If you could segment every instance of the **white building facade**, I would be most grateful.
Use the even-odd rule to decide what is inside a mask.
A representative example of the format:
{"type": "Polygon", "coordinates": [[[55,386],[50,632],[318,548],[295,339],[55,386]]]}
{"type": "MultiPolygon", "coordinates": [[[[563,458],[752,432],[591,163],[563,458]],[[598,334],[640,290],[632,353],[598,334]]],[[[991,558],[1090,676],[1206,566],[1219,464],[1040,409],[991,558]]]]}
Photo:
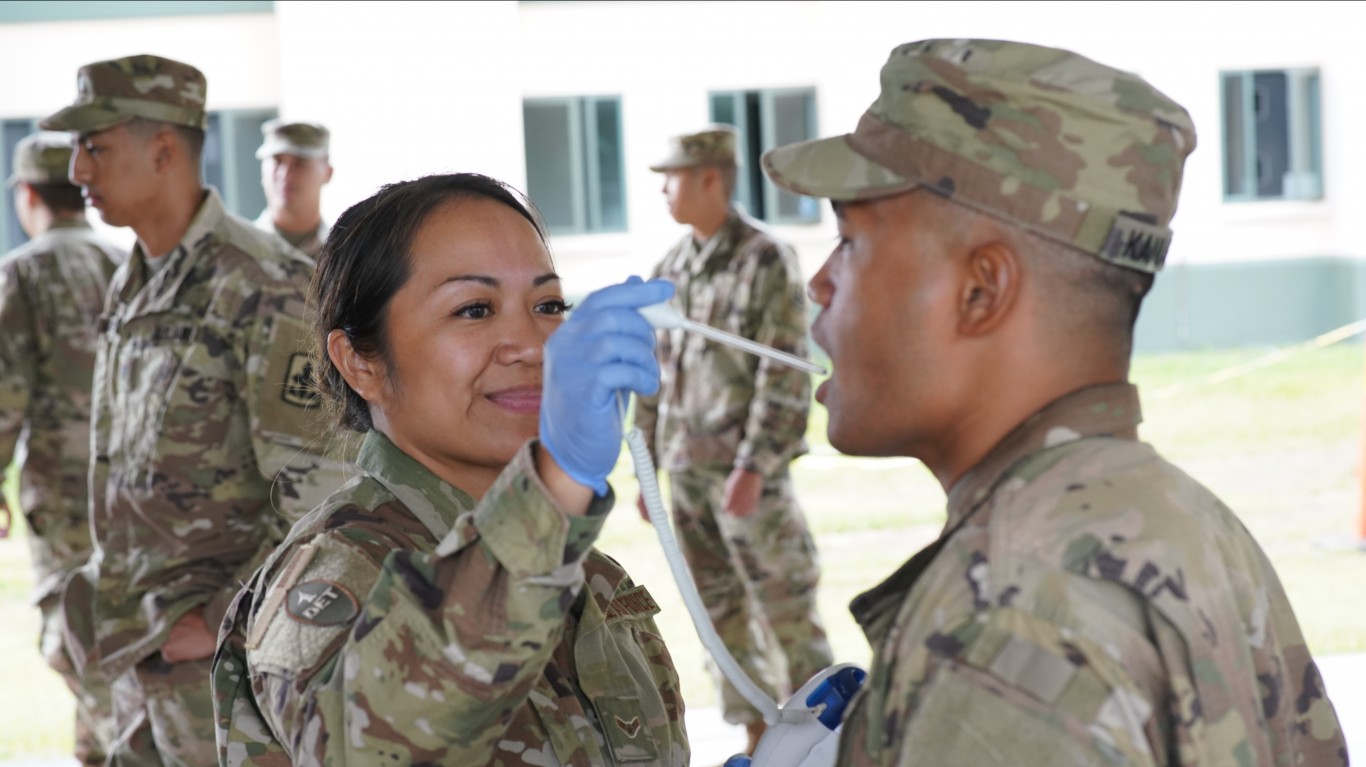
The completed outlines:
{"type": "MultiPolygon", "coordinates": [[[[35,120],[72,101],[77,67],[90,61],[150,52],[192,63],[206,73],[214,113],[208,175],[241,215],[254,216],[262,205],[253,151],[261,121],[272,116],[318,120],[331,128],[334,179],[324,193],[324,214],[332,218],[385,183],[441,171],[485,172],[529,191],[552,225],[554,253],[571,295],[647,270],[684,231],[669,218],[651,162],[663,154],[667,137],[717,120],[741,124],[749,156],[740,196],[798,248],[808,276],[818,267],[836,235],[829,206],[776,193],[751,160],[773,143],[850,131],[878,92],[878,70],[895,44],[928,37],[1006,38],[1063,47],[1142,75],[1191,111],[1200,145],[1189,160],[1170,260],[1140,320],[1139,348],[1150,349],[1297,342],[1366,314],[1366,190],[1353,171],[1366,168],[1366,141],[1356,141],[1354,126],[1366,125],[1366,50],[1356,41],[1366,7],[1357,3],[741,2],[343,2],[55,3],[18,1],[0,5],[0,115],[6,154],[35,120]]],[[[0,231],[0,246],[14,244],[13,223],[0,231]]]]}

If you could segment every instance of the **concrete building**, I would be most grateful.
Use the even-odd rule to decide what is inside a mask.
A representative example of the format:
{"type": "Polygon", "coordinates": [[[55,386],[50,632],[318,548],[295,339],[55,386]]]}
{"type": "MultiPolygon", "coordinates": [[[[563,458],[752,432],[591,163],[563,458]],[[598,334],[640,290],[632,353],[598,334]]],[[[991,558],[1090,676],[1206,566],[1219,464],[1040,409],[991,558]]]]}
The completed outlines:
{"type": "MultiPolygon", "coordinates": [[[[1170,261],[1139,321],[1142,350],[1296,342],[1366,314],[1366,185],[1354,181],[1353,170],[1366,168],[1366,142],[1355,140],[1352,126],[1366,124],[1366,51],[1355,40],[1366,6],[1355,3],[1164,3],[732,2],[303,2],[298,0],[197,2],[18,2],[0,4],[0,118],[5,156],[34,120],[70,102],[80,64],[146,51],[191,62],[206,72],[215,119],[205,165],[233,208],[250,218],[263,207],[254,152],[261,122],[276,115],[320,120],[333,130],[334,181],[324,192],[324,213],[331,218],[384,183],[439,171],[470,170],[488,173],[529,191],[552,225],[554,253],[574,295],[648,268],[683,231],[668,216],[650,162],[663,152],[666,137],[716,120],[739,123],[752,159],[772,144],[849,131],[878,91],[877,72],[893,45],[925,37],[1001,37],[1060,46],[1141,74],[1191,110],[1201,142],[1190,161],[1170,261]]],[[[739,195],[799,248],[808,275],[819,266],[835,235],[829,206],[777,193],[750,161],[739,195]]],[[[0,247],[22,238],[12,220],[0,229],[0,247]]]]}

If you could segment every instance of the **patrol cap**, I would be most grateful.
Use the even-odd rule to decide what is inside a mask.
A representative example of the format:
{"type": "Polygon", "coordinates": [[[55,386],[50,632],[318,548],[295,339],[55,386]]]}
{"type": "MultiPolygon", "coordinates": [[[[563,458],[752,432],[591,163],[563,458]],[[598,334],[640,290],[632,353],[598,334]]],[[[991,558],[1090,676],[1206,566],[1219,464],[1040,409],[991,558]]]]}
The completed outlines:
{"type": "Polygon", "coordinates": [[[207,126],[206,99],[207,84],[203,73],[191,65],[153,55],[142,54],[88,64],[78,69],[76,102],[39,123],[45,129],[85,133],[108,129],[137,118],[141,118],[204,130],[207,126]]]}
{"type": "Polygon", "coordinates": [[[660,161],[650,166],[651,171],[658,172],[708,165],[736,165],[735,147],[737,134],[734,126],[718,124],[709,126],[698,132],[679,135],[669,138],[669,153],[660,161]]]}
{"type": "Polygon", "coordinates": [[[257,159],[264,159],[279,154],[284,154],[307,158],[320,158],[328,156],[330,134],[327,128],[320,124],[311,122],[285,122],[278,119],[272,119],[262,125],[263,143],[256,153],[257,159]]]}
{"type": "Polygon", "coordinates": [[[881,72],[881,93],[850,134],[776,148],[763,156],[763,168],[777,185],[799,194],[849,201],[889,196],[922,186],[1109,262],[1148,273],[1160,270],[1172,237],[1168,225],[1176,209],[1184,162],[1197,143],[1194,126],[1186,110],[1138,76],[1108,67],[1069,51],[1009,41],[931,39],[895,47],[881,72]]]}
{"type": "Polygon", "coordinates": [[[69,184],[68,171],[73,150],[72,139],[69,133],[48,131],[42,131],[26,136],[16,144],[13,157],[13,172],[7,180],[9,187],[21,182],[36,184],[69,184]]]}

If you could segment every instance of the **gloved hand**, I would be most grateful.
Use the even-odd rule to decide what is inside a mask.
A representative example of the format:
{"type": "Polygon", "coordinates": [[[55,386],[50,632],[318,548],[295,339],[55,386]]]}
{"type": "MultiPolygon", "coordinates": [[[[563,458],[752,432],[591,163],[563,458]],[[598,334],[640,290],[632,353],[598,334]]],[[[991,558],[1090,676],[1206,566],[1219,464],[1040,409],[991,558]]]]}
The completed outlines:
{"type": "Polygon", "coordinates": [[[618,411],[617,392],[651,394],[658,390],[660,373],[654,353],[655,330],[636,309],[669,299],[675,290],[671,282],[657,280],[646,282],[634,276],[625,283],[604,288],[589,295],[551,335],[546,344],[539,433],[542,444],[568,476],[603,496],[607,491],[606,478],[615,465],[621,449],[622,425],[618,411]]]}

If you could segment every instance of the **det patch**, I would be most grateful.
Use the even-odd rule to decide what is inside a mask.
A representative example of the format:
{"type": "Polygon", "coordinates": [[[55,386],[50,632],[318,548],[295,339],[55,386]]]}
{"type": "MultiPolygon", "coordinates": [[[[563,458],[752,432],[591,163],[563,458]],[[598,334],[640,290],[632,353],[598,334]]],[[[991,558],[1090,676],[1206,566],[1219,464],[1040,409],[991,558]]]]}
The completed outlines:
{"type": "Polygon", "coordinates": [[[281,391],[281,400],[292,405],[308,408],[318,403],[318,396],[312,363],[307,353],[294,353],[289,358],[281,391]]]}
{"type": "Polygon", "coordinates": [[[286,599],[286,612],[294,621],[317,626],[338,626],[350,623],[359,613],[359,603],[347,588],[337,583],[325,580],[313,580],[296,585],[288,591],[286,599]]]}

